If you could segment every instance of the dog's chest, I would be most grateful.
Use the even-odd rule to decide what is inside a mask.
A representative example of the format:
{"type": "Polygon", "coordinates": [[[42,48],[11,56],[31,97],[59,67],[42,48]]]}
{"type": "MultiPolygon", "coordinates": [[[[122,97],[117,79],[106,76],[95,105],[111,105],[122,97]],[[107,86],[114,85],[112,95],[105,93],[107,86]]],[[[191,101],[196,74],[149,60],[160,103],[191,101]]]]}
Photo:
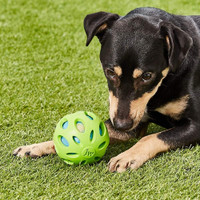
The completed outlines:
{"type": "Polygon", "coordinates": [[[180,119],[182,114],[185,110],[187,108],[189,97],[189,95],[186,95],[182,97],[175,100],[169,102],[155,109],[155,111],[156,111],[162,114],[170,117],[176,120],[179,120],[180,119]]]}

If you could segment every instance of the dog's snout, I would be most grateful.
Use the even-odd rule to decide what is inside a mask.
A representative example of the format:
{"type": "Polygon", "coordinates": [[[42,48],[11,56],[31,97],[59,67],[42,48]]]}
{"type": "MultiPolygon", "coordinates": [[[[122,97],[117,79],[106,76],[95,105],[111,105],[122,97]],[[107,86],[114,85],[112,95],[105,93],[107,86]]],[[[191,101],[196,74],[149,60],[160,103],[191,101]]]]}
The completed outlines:
{"type": "Polygon", "coordinates": [[[125,131],[131,129],[133,126],[133,120],[131,118],[125,119],[115,118],[114,121],[114,127],[118,130],[125,131]]]}

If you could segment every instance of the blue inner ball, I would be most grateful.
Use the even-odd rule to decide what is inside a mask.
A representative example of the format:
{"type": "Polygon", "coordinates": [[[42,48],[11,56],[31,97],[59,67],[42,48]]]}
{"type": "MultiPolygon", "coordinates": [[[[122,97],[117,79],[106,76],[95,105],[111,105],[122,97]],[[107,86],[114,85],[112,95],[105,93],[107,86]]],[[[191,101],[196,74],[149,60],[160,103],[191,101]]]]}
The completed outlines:
{"type": "Polygon", "coordinates": [[[68,147],[69,146],[69,142],[67,141],[65,137],[61,136],[61,141],[64,145],[68,147]]]}
{"type": "Polygon", "coordinates": [[[87,115],[86,115],[89,119],[93,120],[93,118],[91,116],[87,115]]]}
{"type": "Polygon", "coordinates": [[[99,132],[101,136],[103,135],[102,132],[102,130],[100,126],[99,128],[99,132]]]}
{"type": "Polygon", "coordinates": [[[73,140],[77,143],[80,143],[79,137],[78,139],[76,136],[73,136],[73,140]]]}
{"type": "Polygon", "coordinates": [[[63,123],[62,127],[63,129],[67,129],[68,127],[68,121],[67,121],[63,123]]]}

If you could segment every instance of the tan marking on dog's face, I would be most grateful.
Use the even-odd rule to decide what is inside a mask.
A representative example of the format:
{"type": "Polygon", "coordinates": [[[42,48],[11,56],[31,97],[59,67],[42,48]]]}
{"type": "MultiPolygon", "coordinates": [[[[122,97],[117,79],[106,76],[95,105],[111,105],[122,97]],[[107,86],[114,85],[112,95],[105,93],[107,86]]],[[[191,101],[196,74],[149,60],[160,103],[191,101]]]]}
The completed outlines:
{"type": "Polygon", "coordinates": [[[170,148],[170,146],[160,139],[159,140],[158,136],[160,133],[156,133],[156,134],[149,135],[144,137],[140,140],[132,147],[126,151],[111,159],[109,163],[109,170],[112,172],[122,172],[126,171],[127,168],[133,169],[137,169],[138,168],[145,163],[145,162],[154,157],[159,153],[168,151],[170,148]]]}
{"type": "Polygon", "coordinates": [[[119,101],[117,97],[114,96],[112,91],[110,91],[109,94],[109,98],[110,108],[109,109],[110,119],[113,125],[113,120],[117,112],[118,106],[118,101],[119,101]]]}
{"type": "Polygon", "coordinates": [[[107,28],[107,24],[106,23],[102,25],[98,28],[97,33],[101,32],[102,31],[107,28]]]}
{"type": "Polygon", "coordinates": [[[143,70],[142,70],[138,68],[136,68],[133,72],[133,78],[135,78],[135,79],[139,77],[143,74],[143,70]]]}
{"type": "Polygon", "coordinates": [[[122,74],[122,70],[120,66],[115,66],[114,69],[115,73],[119,76],[123,75],[122,74]]]}
{"type": "Polygon", "coordinates": [[[163,78],[161,79],[164,79],[167,75],[169,71],[169,67],[168,67],[162,71],[163,78]]]}
{"type": "Polygon", "coordinates": [[[134,127],[133,125],[132,129],[136,127],[138,125],[142,118],[144,114],[146,107],[147,104],[151,98],[152,97],[154,96],[161,84],[163,80],[167,75],[169,70],[169,67],[162,71],[163,78],[162,76],[162,78],[155,88],[150,92],[147,92],[142,95],[143,96],[137,99],[132,101],[130,105],[130,113],[131,117],[134,121],[134,127]]]}
{"type": "Polygon", "coordinates": [[[187,106],[188,105],[189,95],[186,95],[178,99],[168,103],[163,106],[156,109],[154,110],[160,113],[171,117],[176,120],[180,119],[182,113],[183,113],[187,106]]]}

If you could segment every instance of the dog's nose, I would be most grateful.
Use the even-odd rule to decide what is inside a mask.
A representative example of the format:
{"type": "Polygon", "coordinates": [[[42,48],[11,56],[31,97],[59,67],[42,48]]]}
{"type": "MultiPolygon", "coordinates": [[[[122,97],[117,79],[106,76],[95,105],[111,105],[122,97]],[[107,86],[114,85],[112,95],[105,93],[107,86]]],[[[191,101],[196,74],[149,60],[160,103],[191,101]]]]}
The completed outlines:
{"type": "Polygon", "coordinates": [[[131,129],[133,126],[133,120],[131,118],[125,119],[115,118],[114,121],[114,127],[118,130],[125,131],[131,129]]]}

